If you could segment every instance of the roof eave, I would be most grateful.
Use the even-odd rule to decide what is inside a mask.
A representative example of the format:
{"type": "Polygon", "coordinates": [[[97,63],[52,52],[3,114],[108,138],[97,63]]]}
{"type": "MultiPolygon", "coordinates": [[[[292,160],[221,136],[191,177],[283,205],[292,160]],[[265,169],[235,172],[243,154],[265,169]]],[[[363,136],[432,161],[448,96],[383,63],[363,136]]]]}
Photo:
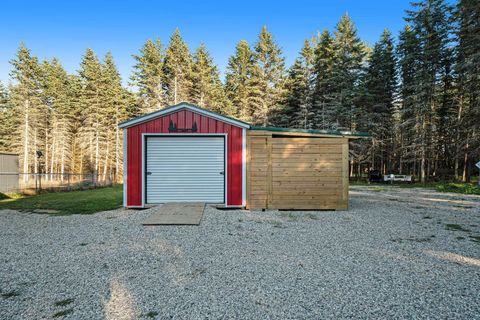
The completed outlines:
{"type": "Polygon", "coordinates": [[[199,107],[185,102],[181,102],[181,103],[168,107],[164,109],[147,114],[121,123],[117,126],[121,129],[125,129],[151,120],[183,109],[187,109],[193,112],[195,112],[217,120],[237,126],[243,128],[248,129],[251,127],[248,123],[225,116],[219,114],[199,107]]]}
{"type": "Polygon", "coordinates": [[[320,130],[312,129],[296,129],[273,127],[263,127],[253,126],[249,129],[256,131],[263,131],[276,132],[280,134],[283,133],[300,134],[310,135],[332,137],[342,137],[351,139],[366,138],[370,137],[369,133],[363,132],[339,131],[320,130]]]}

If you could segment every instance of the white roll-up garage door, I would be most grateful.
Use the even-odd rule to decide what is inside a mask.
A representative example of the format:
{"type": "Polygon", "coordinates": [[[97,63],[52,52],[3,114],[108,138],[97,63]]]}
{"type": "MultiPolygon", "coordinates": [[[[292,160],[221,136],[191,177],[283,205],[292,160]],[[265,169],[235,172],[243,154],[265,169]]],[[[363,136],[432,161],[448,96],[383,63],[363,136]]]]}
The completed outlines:
{"type": "Polygon", "coordinates": [[[150,204],[172,202],[193,202],[224,203],[225,187],[225,141],[224,136],[151,136],[146,138],[146,176],[146,202],[150,204]]]}

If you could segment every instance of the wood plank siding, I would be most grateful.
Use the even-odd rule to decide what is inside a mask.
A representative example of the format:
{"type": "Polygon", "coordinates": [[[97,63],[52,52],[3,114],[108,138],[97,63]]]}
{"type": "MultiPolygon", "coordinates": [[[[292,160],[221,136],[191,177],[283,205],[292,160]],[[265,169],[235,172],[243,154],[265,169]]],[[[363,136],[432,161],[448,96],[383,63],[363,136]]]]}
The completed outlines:
{"type": "Polygon", "coordinates": [[[307,136],[303,134],[289,135],[267,131],[247,131],[247,209],[327,209],[346,210],[348,206],[348,137],[314,136],[307,136]]]}

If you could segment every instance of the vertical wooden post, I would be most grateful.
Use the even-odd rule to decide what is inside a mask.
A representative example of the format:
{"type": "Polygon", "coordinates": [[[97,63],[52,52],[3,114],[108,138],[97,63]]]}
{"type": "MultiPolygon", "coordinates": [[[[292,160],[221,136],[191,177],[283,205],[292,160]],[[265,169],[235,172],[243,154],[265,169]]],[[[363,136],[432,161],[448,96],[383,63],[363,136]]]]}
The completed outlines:
{"type": "Polygon", "coordinates": [[[267,209],[269,208],[273,200],[272,183],[272,136],[270,135],[266,137],[266,142],[268,158],[267,175],[267,198],[266,205],[267,209]]]}
{"type": "Polygon", "coordinates": [[[247,138],[246,144],[247,148],[246,149],[247,154],[246,155],[246,204],[245,209],[250,210],[250,202],[251,196],[250,198],[251,186],[251,180],[250,176],[251,164],[251,138],[247,135],[246,140],[247,138]]]}
{"type": "Polygon", "coordinates": [[[342,144],[342,182],[343,186],[342,187],[342,200],[345,204],[345,209],[348,209],[348,202],[349,180],[349,150],[348,139],[344,139],[343,143],[342,144]]]}

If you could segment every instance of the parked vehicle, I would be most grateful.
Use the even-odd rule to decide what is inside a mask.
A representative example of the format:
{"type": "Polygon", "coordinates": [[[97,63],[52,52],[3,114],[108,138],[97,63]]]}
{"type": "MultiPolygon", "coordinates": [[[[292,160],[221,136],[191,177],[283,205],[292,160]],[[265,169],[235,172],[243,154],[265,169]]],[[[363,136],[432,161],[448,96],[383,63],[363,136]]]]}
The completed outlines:
{"type": "Polygon", "coordinates": [[[402,175],[388,174],[383,177],[384,182],[392,182],[390,183],[397,182],[403,182],[412,183],[413,181],[413,177],[410,175],[402,175]]]}
{"type": "Polygon", "coordinates": [[[380,171],[378,170],[370,170],[368,174],[368,181],[371,182],[381,183],[384,182],[383,177],[380,171]]]}
{"type": "Polygon", "coordinates": [[[414,180],[413,176],[409,175],[402,175],[392,174],[382,175],[382,173],[378,170],[370,170],[368,174],[368,180],[369,182],[382,183],[389,183],[399,182],[412,183],[415,181],[414,180]]]}

